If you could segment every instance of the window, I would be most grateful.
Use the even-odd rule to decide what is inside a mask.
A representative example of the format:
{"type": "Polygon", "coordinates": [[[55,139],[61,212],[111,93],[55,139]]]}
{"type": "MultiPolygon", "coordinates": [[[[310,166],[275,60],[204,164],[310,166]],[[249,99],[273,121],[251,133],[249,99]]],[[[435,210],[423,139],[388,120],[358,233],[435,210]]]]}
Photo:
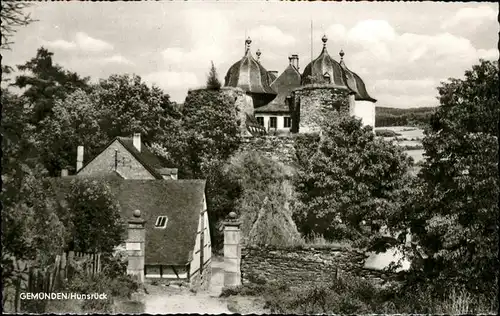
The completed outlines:
{"type": "Polygon", "coordinates": [[[159,216],[157,219],[155,224],[155,228],[166,228],[166,227],[168,220],[167,216],[159,216]]]}
{"type": "Polygon", "coordinates": [[[291,117],[284,117],[284,128],[290,128],[291,126],[291,117]]]}
{"type": "Polygon", "coordinates": [[[277,117],[270,117],[270,128],[277,128],[277,117]]]}
{"type": "Polygon", "coordinates": [[[327,72],[325,72],[325,74],[323,76],[326,83],[331,83],[331,78],[329,73],[327,72]]]}
{"type": "Polygon", "coordinates": [[[148,265],[146,265],[145,268],[145,276],[147,277],[156,278],[160,278],[161,276],[160,266],[148,265]]]}
{"type": "Polygon", "coordinates": [[[256,118],[258,123],[263,126],[264,126],[264,118],[262,117],[258,117],[256,118]]]}

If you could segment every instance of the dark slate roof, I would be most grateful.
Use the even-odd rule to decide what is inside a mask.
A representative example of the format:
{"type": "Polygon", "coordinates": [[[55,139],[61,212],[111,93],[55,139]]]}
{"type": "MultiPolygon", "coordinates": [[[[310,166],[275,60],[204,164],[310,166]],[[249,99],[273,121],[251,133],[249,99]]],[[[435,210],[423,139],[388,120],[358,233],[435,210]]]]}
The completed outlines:
{"type": "MultiPolygon", "coordinates": [[[[376,102],[376,100],[371,97],[368,93],[365,85],[362,79],[358,75],[347,68],[342,58],[340,64],[345,73],[347,81],[349,88],[355,92],[355,100],[365,101],[376,102]]],[[[343,57],[343,51],[341,54],[343,57]]]]}
{"type": "Polygon", "coordinates": [[[269,104],[265,106],[258,108],[259,110],[256,112],[289,112],[288,106],[286,104],[286,98],[295,88],[300,87],[301,83],[301,76],[299,71],[291,63],[289,65],[271,85],[271,86],[278,94],[274,100],[269,104]]]}
{"type": "Polygon", "coordinates": [[[242,59],[231,66],[228,71],[225,78],[225,86],[238,87],[242,88],[244,91],[257,94],[269,95],[267,97],[271,100],[276,96],[276,92],[270,87],[269,76],[268,71],[261,65],[259,61],[255,60],[252,55],[249,46],[251,42],[248,38],[247,43],[247,48],[245,54],[242,59]]]}
{"type": "Polygon", "coordinates": [[[276,103],[273,101],[271,103],[261,107],[256,108],[254,111],[256,113],[290,113],[289,107],[286,105],[284,101],[280,104],[281,103],[276,103]]]}
{"type": "MultiPolygon", "coordinates": [[[[103,151],[108,147],[115,141],[119,141],[154,177],[158,179],[163,179],[162,175],[157,170],[165,167],[157,156],[143,143],[141,143],[141,152],[138,151],[133,144],[133,138],[129,137],[117,137],[107,144],[103,150],[103,151]]],[[[89,163],[102,153],[102,151],[91,159],[84,165],[80,171],[84,169],[89,163]]]]}
{"type": "MultiPolygon", "coordinates": [[[[146,236],[145,263],[149,265],[185,265],[190,262],[195,243],[200,215],[204,207],[205,180],[138,180],[122,179],[115,174],[101,177],[85,177],[105,182],[116,196],[121,208],[121,216],[125,222],[131,218],[133,211],[137,209],[141,210],[142,218],[146,219],[146,236]],[[168,220],[166,229],[155,229],[154,225],[158,216],[167,216],[168,220]]],[[[61,178],[52,178],[51,181],[58,197],[62,201],[65,195],[70,189],[72,181],[84,176],[71,176],[61,178]]]]}
{"type": "Polygon", "coordinates": [[[323,49],[320,55],[306,66],[302,75],[302,84],[307,84],[311,83],[309,76],[313,76],[314,77],[318,76],[322,78],[326,73],[330,76],[331,84],[338,87],[347,87],[345,75],[343,70],[340,64],[331,57],[328,52],[326,46],[326,37],[323,37],[323,42],[324,44],[323,49]]]}
{"type": "Polygon", "coordinates": [[[269,82],[271,85],[272,88],[272,84],[277,77],[276,73],[272,71],[268,71],[269,82]]]}

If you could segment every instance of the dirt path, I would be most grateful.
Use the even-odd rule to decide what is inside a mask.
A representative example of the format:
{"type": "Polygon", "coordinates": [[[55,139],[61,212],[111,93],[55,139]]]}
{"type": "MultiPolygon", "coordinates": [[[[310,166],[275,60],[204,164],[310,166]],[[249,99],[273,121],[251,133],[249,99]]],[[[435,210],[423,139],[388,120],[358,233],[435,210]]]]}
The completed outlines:
{"type": "Polygon", "coordinates": [[[180,313],[197,314],[214,314],[231,313],[227,307],[227,303],[216,298],[212,297],[208,294],[178,293],[180,294],[166,295],[157,295],[147,298],[144,312],[147,314],[176,314],[180,313]]]}
{"type": "Polygon", "coordinates": [[[222,261],[215,259],[212,263],[212,273],[211,286],[209,291],[203,292],[193,293],[186,289],[161,286],[147,286],[149,294],[145,296],[145,308],[144,313],[149,314],[162,314],[185,313],[212,314],[231,313],[227,307],[227,302],[219,297],[223,284],[223,270],[222,261]]]}

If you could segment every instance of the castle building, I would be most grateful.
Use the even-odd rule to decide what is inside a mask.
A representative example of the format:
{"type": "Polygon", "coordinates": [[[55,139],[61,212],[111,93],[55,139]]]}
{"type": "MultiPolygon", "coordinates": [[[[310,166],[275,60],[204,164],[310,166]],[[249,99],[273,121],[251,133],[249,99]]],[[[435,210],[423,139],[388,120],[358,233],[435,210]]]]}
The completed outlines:
{"type": "Polygon", "coordinates": [[[253,57],[250,49],[251,39],[247,38],[245,42],[245,53],[242,59],[229,68],[225,78],[225,87],[239,87],[250,96],[253,102],[253,112],[247,114],[255,118],[258,123],[264,127],[267,132],[276,134],[287,133],[305,133],[317,131],[323,110],[335,110],[355,116],[361,119],[364,125],[375,126],[375,99],[370,96],[362,79],[347,67],[344,58],[344,51],[340,51],[340,61],[338,62],[329,55],[327,48],[327,36],[322,36],[323,48],[319,56],[308,64],[301,75],[299,68],[299,58],[296,54],[289,56],[289,66],[280,74],[275,71],[268,71],[262,66],[260,58],[261,54],[260,50],[256,51],[257,59],[253,57]]]}

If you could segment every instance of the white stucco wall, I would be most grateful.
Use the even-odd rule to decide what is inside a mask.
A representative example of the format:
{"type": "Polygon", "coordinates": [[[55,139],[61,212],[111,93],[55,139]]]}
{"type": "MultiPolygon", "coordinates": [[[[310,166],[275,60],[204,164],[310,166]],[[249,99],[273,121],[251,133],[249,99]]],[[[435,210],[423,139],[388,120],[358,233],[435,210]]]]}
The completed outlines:
{"type": "Polygon", "coordinates": [[[204,250],[204,259],[205,263],[210,260],[211,260],[212,252],[210,235],[209,224],[208,216],[208,212],[205,211],[203,215],[204,223],[205,221],[204,228],[205,226],[204,233],[204,239],[205,243],[204,250]]]}
{"type": "Polygon", "coordinates": [[[190,265],[190,275],[193,276],[199,273],[201,262],[201,251],[203,251],[203,258],[204,264],[211,260],[212,251],[211,246],[210,234],[208,218],[208,214],[206,205],[206,201],[204,201],[204,209],[200,216],[197,232],[195,244],[193,251],[193,259],[190,265]],[[202,248],[201,241],[201,237],[203,233],[204,244],[202,248]]]}
{"type": "MultiPolygon", "coordinates": [[[[292,126],[284,128],[284,118],[286,117],[290,117],[289,113],[285,115],[283,114],[272,114],[262,113],[258,113],[254,116],[257,118],[262,116],[264,120],[264,127],[268,130],[269,130],[270,124],[270,117],[276,117],[277,119],[277,130],[280,131],[289,131],[291,127],[292,126]]],[[[274,129],[275,128],[271,129],[274,130],[274,129]]]]}
{"type": "Polygon", "coordinates": [[[374,127],[375,127],[375,103],[374,103],[367,101],[355,101],[354,106],[354,116],[361,119],[363,123],[363,125],[368,125],[374,127]]]}

